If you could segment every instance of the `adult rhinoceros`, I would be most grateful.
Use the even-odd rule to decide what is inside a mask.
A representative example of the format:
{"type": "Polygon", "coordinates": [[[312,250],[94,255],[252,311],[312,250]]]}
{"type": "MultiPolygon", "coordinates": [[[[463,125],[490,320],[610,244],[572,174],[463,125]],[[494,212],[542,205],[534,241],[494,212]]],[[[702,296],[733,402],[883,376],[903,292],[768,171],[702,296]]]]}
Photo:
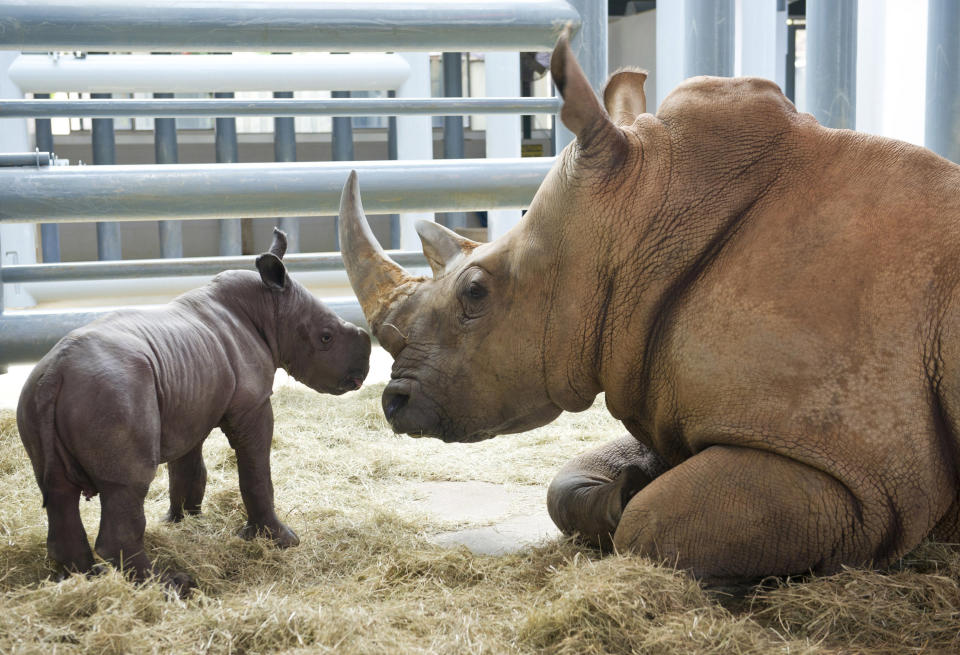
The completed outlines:
{"type": "Polygon", "coordinates": [[[843,565],[885,565],[931,534],[960,540],[960,305],[960,168],[922,148],[887,139],[822,127],[808,114],[799,114],[773,83],[759,79],[694,78],[677,87],[654,116],[645,112],[642,72],[619,72],[609,79],[601,106],[561,36],[550,67],[564,102],[560,119],[576,136],[546,177],[519,226],[489,244],[471,242],[430,222],[417,225],[434,278],[413,277],[382,254],[363,217],[355,174],[348,180],[341,209],[340,235],[346,268],[370,326],[395,361],[383,398],[384,414],[397,432],[471,442],[546,424],[563,411],[583,411],[603,391],[608,409],[633,435],[581,456],[566,467],[552,485],[547,503],[560,528],[600,539],[611,533],[617,549],[661,557],[711,580],[834,571],[843,565]]]}

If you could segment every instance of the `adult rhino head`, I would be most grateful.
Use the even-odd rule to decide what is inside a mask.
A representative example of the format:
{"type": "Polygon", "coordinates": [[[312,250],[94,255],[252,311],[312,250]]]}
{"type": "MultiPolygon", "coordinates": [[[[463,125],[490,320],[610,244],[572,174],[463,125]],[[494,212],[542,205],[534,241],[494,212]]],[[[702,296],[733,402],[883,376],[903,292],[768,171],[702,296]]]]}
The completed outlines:
{"type": "Polygon", "coordinates": [[[560,118],[578,137],[558,157],[521,223],[494,242],[481,244],[462,237],[434,222],[420,221],[416,227],[433,274],[432,280],[413,276],[389,259],[375,241],[363,215],[356,173],[351,174],[344,189],[340,213],[340,241],[347,273],[374,334],[395,359],[391,381],[383,393],[383,409],[395,432],[438,437],[446,441],[476,441],[500,434],[524,431],[550,422],[562,411],[586,409],[600,390],[597,368],[604,353],[599,336],[608,313],[611,288],[598,279],[597,254],[617,248],[619,239],[594,218],[600,213],[626,220],[628,213],[648,209],[636,204],[643,194],[641,181],[632,181],[630,189],[619,188],[628,180],[635,180],[643,159],[643,148],[644,130],[625,131],[620,124],[655,122],[645,112],[644,72],[626,71],[616,74],[606,87],[603,108],[575,60],[564,35],[552,57],[551,73],[565,101],[560,118]]]}

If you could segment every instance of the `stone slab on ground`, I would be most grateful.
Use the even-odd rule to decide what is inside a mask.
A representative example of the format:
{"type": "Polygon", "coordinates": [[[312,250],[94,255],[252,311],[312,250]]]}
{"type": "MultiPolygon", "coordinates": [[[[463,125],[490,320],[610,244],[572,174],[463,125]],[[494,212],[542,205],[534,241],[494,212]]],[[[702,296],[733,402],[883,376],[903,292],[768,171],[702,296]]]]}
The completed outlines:
{"type": "Polygon", "coordinates": [[[499,555],[517,551],[533,546],[560,535],[546,511],[546,489],[539,487],[491,483],[478,481],[429,481],[411,484],[412,503],[439,521],[458,524],[456,528],[433,535],[430,540],[438,544],[448,546],[464,546],[476,554],[499,555]]]}

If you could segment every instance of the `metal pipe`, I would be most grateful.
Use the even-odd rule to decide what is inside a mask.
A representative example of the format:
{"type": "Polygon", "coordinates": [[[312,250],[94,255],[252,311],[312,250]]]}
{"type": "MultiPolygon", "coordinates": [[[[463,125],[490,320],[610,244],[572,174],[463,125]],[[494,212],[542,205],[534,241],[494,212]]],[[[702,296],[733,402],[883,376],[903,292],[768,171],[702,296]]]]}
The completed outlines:
{"type": "Polygon", "coordinates": [[[310,162],[259,164],[206,164],[103,166],[56,166],[37,169],[0,169],[0,222],[87,222],[98,219],[121,220],[174,220],[204,218],[303,216],[337,215],[340,194],[350,168],[358,170],[365,208],[370,213],[485,210],[493,208],[525,209],[554,161],[553,157],[515,159],[415,160],[350,162],[310,162]]]}
{"type": "Polygon", "coordinates": [[[105,100],[0,100],[0,118],[36,117],[203,117],[260,115],[289,116],[327,115],[332,116],[454,115],[481,114],[546,114],[558,112],[562,104],[559,98],[551,97],[531,98],[345,98],[316,100],[300,99],[249,100],[239,99],[184,99],[162,100],[123,99],[105,100]]]}
{"type": "MultiPolygon", "coordinates": [[[[92,159],[94,165],[116,165],[115,136],[113,119],[92,119],[92,159]]],[[[99,260],[118,260],[122,258],[122,245],[119,224],[99,221],[96,224],[98,255],[99,260]]],[[[109,98],[109,94],[92,94],[92,98],[109,98]]]]}
{"type": "MultiPolygon", "coordinates": [[[[296,162],[296,142],[295,121],[293,117],[275,117],[274,122],[274,148],[275,162],[296,162]]],[[[300,253],[300,219],[296,217],[279,217],[279,226],[287,235],[287,253],[300,253]]],[[[273,92],[273,97],[282,99],[293,98],[293,92],[287,91],[273,92]]]]}
{"type": "MultiPolygon", "coordinates": [[[[235,118],[215,118],[215,150],[217,163],[238,163],[238,147],[235,118]]],[[[229,217],[219,222],[219,252],[220,256],[238,255],[242,254],[242,226],[241,219],[229,217]]],[[[216,92],[215,98],[232,98],[234,94],[230,92],[216,92]]]]}
{"type": "MultiPolygon", "coordinates": [[[[332,120],[332,148],[333,154],[332,159],[335,161],[352,161],[354,158],[353,135],[352,130],[352,119],[348,117],[334,116],[332,120]]],[[[335,99],[345,99],[350,97],[350,91],[332,91],[331,96],[335,99]]]]}
{"type": "Polygon", "coordinates": [[[684,9],[686,21],[685,35],[684,78],[700,75],[732,76],[734,65],[734,19],[735,13],[734,0],[685,0],[686,4],[684,9]]]}
{"type": "MultiPolygon", "coordinates": [[[[154,122],[155,159],[157,164],[176,164],[178,160],[178,154],[175,118],[156,118],[154,122]]],[[[158,227],[161,256],[165,258],[178,258],[183,256],[182,223],[177,221],[158,221],[158,227]]],[[[158,93],[153,96],[159,98],[173,98],[173,93],[158,93]]]]}
{"type": "Polygon", "coordinates": [[[49,166],[51,162],[51,155],[49,151],[40,151],[39,149],[34,152],[18,153],[0,153],[0,167],[14,167],[31,166],[36,167],[49,166]]]}
{"type": "Polygon", "coordinates": [[[4,0],[0,5],[0,45],[3,49],[55,51],[129,49],[171,51],[314,51],[321,47],[329,51],[518,50],[551,50],[560,30],[567,21],[579,26],[579,14],[563,0],[481,0],[439,3],[413,0],[358,3],[353,0],[330,0],[323,2],[264,2],[257,0],[170,2],[166,0],[4,0]]]}
{"type": "MultiPolygon", "coordinates": [[[[464,138],[463,117],[459,115],[448,115],[443,118],[443,159],[462,159],[464,155],[464,138]]],[[[443,96],[456,98],[463,96],[462,79],[462,56],[460,52],[445,52],[442,56],[443,96]]],[[[461,228],[466,226],[466,214],[462,212],[454,212],[446,215],[446,226],[452,228],[461,228]]]]}
{"type": "MultiPolygon", "coordinates": [[[[4,372],[6,365],[37,362],[44,355],[62,338],[71,331],[109,314],[109,311],[52,312],[14,312],[0,316],[0,343],[4,344],[0,352],[0,372],[4,372]]],[[[366,322],[359,305],[355,299],[333,298],[324,298],[323,302],[342,318],[359,326],[366,327],[366,322]]]]}
{"type": "Polygon", "coordinates": [[[855,129],[856,112],[857,0],[808,0],[806,7],[807,57],[807,108],[822,125],[834,128],[855,129]]]}
{"type": "Polygon", "coordinates": [[[410,67],[400,54],[376,53],[303,53],[292,56],[276,56],[257,53],[234,53],[228,56],[213,54],[123,54],[74,56],[42,54],[20,55],[11,63],[10,76],[24,92],[46,92],[57,91],[126,93],[143,92],[205,93],[219,91],[259,91],[271,89],[282,79],[285,90],[306,89],[355,88],[359,90],[377,90],[397,87],[409,77],[410,67]]]}
{"type": "MultiPolygon", "coordinates": [[[[44,223],[40,225],[41,241],[41,253],[42,261],[47,263],[60,261],[60,248],[59,225],[50,223],[44,223]]],[[[37,150],[54,153],[53,143],[52,126],[49,118],[43,119],[38,117],[35,121],[35,139],[37,150]]],[[[49,98],[49,94],[35,94],[35,98],[49,98]]]]}
{"type": "Polygon", "coordinates": [[[955,162],[960,162],[960,108],[960,38],[957,33],[960,28],[960,5],[953,0],[929,0],[928,20],[925,145],[938,154],[955,162]]]}
{"type": "MultiPolygon", "coordinates": [[[[389,160],[398,160],[397,121],[396,116],[389,116],[387,121],[388,125],[387,130],[387,147],[389,160]]],[[[399,214],[394,213],[389,215],[390,231],[390,248],[395,249],[399,249],[401,245],[400,233],[401,229],[400,218],[399,214]]],[[[396,91],[391,89],[388,93],[388,98],[392,99],[396,99],[396,91]]]]}
{"type": "MultiPolygon", "coordinates": [[[[165,259],[128,260],[104,262],[76,262],[53,264],[8,265],[3,268],[3,281],[9,283],[59,282],[64,281],[164,277],[180,277],[210,275],[233,269],[253,270],[256,256],[240,256],[236,257],[200,257],[165,259]]],[[[340,253],[288,253],[284,258],[285,267],[292,272],[335,271],[343,270],[343,261],[340,253]]],[[[387,251],[388,255],[397,263],[407,268],[420,268],[428,266],[423,253],[412,251],[387,251]]]]}

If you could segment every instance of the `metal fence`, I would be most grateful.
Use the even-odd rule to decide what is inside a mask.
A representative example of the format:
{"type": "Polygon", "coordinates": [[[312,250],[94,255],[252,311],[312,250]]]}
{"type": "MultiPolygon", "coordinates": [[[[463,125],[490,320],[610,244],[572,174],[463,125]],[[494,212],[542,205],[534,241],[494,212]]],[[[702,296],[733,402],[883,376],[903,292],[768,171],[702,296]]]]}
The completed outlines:
{"type": "MultiPolygon", "coordinates": [[[[97,317],[100,312],[3,312],[3,284],[210,274],[231,268],[251,268],[253,257],[177,258],[178,220],[217,217],[227,226],[238,217],[295,217],[336,214],[341,187],[350,168],[361,171],[365,205],[371,213],[516,209],[527,207],[553,158],[298,162],[282,151],[293,144],[292,116],[385,116],[556,113],[560,104],[557,98],[430,98],[426,97],[295,99],[280,91],[271,99],[253,101],[223,98],[189,100],[165,97],[141,100],[101,98],[86,100],[0,100],[0,118],[46,119],[61,116],[94,118],[94,166],[50,166],[0,166],[0,224],[98,221],[103,228],[100,259],[114,258],[110,233],[112,221],[160,220],[164,259],[0,266],[0,366],[36,360],[68,331],[97,317]],[[290,141],[277,146],[277,164],[238,164],[228,141],[217,146],[218,164],[191,165],[175,163],[177,142],[163,144],[164,118],[205,116],[227,121],[250,115],[278,117],[277,133],[290,141]],[[118,166],[112,162],[112,117],[156,117],[158,165],[118,166]]],[[[0,50],[41,51],[302,52],[549,51],[566,23],[580,29],[573,43],[594,86],[599,88],[606,74],[606,4],[589,0],[489,0],[455,3],[430,1],[300,3],[202,0],[184,5],[151,0],[134,3],[112,0],[0,0],[0,50]]],[[[290,254],[285,261],[293,271],[343,269],[339,254],[290,254]]],[[[333,302],[334,309],[349,321],[364,322],[358,305],[353,300],[333,302]]],[[[409,266],[425,263],[419,251],[392,251],[396,261],[409,266]]],[[[223,226],[221,255],[236,254],[237,235],[223,226]]],[[[559,147],[571,136],[558,128],[559,147]]],[[[408,233],[400,242],[411,244],[408,233]]]]}

